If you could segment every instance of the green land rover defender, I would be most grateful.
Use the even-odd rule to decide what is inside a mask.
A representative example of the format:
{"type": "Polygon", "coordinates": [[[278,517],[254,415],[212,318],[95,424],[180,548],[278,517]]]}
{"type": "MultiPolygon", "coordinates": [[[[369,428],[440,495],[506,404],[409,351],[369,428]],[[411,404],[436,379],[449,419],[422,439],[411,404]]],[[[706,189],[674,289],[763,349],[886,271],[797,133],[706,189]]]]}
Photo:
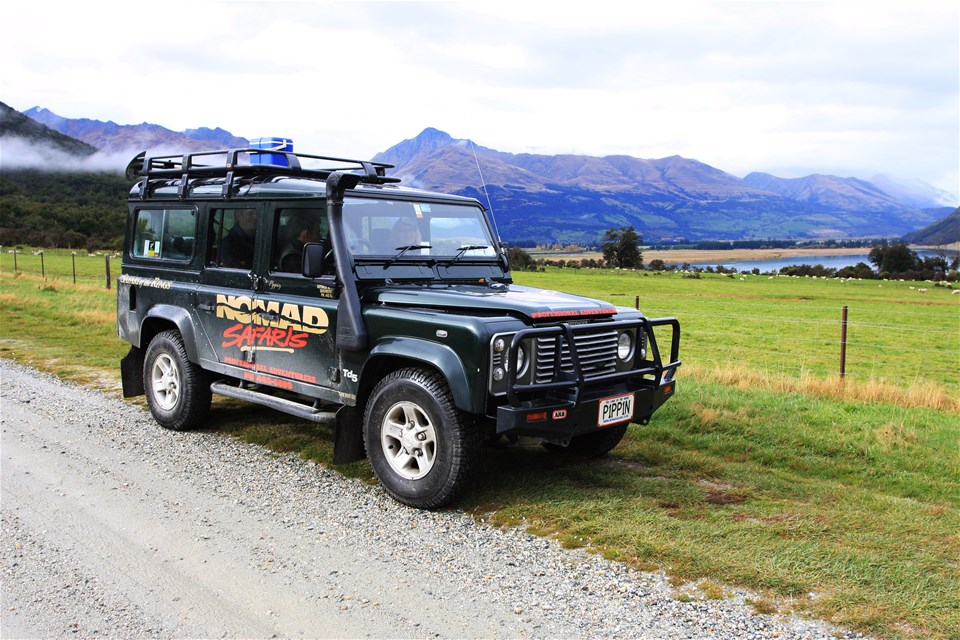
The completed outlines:
{"type": "Polygon", "coordinates": [[[118,332],[132,346],[121,364],[124,397],[145,394],[151,413],[163,427],[181,431],[202,425],[215,393],[260,404],[307,419],[335,423],[334,464],[367,458],[385,490],[399,501],[422,509],[450,505],[475,476],[483,442],[535,437],[548,447],[595,457],[616,447],[631,421],[645,424],[675,390],[680,324],[673,318],[649,319],[636,310],[578,296],[515,285],[493,219],[478,200],[400,187],[387,164],[250,148],[136,158],[128,166],[131,188],[121,276],[118,285],[118,332]],[[662,354],[654,330],[670,327],[669,347],[662,354]]]}

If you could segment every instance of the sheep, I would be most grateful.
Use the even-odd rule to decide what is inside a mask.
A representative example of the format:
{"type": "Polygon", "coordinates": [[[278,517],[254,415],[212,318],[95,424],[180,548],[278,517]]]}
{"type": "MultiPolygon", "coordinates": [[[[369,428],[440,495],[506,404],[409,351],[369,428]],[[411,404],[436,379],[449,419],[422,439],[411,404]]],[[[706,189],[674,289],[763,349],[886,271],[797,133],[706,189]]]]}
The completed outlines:
{"type": "Polygon", "coordinates": [[[927,292],[927,288],[921,288],[917,289],[918,293],[925,293],[927,292]]]}
{"type": "Polygon", "coordinates": [[[960,294],[960,289],[956,289],[952,291],[952,295],[960,294]]]}

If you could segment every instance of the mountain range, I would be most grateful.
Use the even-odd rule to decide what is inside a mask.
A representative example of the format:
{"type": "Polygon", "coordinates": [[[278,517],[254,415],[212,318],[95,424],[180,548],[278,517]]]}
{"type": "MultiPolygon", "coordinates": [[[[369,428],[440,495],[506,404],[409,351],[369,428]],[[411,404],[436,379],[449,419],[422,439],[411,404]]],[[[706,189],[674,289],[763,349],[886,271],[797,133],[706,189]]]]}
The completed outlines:
{"type": "Polygon", "coordinates": [[[864,180],[823,175],[786,179],[763,173],[751,173],[743,179],[698,161],[677,156],[658,159],[610,156],[511,154],[476,145],[472,141],[455,139],[441,131],[428,128],[416,137],[400,143],[372,158],[396,165],[394,172],[408,185],[476,197],[494,210],[502,235],[515,241],[588,243],[606,228],[632,225],[650,242],[714,239],[829,238],[899,236],[945,217],[954,207],[942,207],[945,195],[928,186],[924,189],[886,179],[899,187],[886,190],[864,180]]]}
{"type": "Polygon", "coordinates": [[[181,132],[175,132],[158,125],[146,123],[135,125],[120,125],[110,121],[105,122],[91,119],[70,119],[59,116],[44,108],[34,107],[22,114],[32,120],[60,133],[84,142],[100,150],[113,151],[125,151],[133,149],[175,149],[179,151],[201,151],[209,149],[232,148],[244,147],[249,143],[247,139],[235,136],[219,128],[212,129],[206,128],[191,129],[181,132]]]}
{"type": "MultiPolygon", "coordinates": [[[[483,147],[429,127],[414,138],[402,141],[372,158],[396,165],[392,173],[411,186],[475,197],[493,210],[503,238],[516,244],[596,244],[607,228],[633,225],[647,242],[716,239],[741,240],[873,237],[897,237],[941,220],[955,208],[954,198],[923,183],[909,183],[881,175],[869,181],[825,175],[788,179],[757,172],[741,178],[698,161],[678,156],[645,160],[628,156],[606,156],[515,154],[483,147]]],[[[33,147],[64,145],[64,136],[85,145],[72,151],[77,156],[90,156],[92,148],[108,155],[149,149],[152,154],[244,147],[249,141],[218,128],[200,128],[177,132],[153,124],[125,125],[88,119],[67,119],[37,106],[21,114],[0,102],[0,126],[5,164],[10,164],[10,141],[27,139],[33,147]]]]}

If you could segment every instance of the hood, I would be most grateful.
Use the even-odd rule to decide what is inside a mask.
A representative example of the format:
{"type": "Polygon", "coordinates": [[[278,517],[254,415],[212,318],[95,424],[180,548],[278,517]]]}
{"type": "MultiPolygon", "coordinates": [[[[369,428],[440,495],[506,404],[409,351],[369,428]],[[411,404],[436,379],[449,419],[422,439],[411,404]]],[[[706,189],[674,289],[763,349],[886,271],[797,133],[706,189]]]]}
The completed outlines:
{"type": "Polygon", "coordinates": [[[610,303],[565,293],[510,284],[499,289],[487,286],[458,284],[446,286],[422,286],[412,285],[388,287],[377,287],[367,292],[364,301],[423,307],[436,307],[444,309],[472,309],[517,314],[521,314],[533,320],[546,321],[609,316],[617,313],[617,309],[610,303]]]}

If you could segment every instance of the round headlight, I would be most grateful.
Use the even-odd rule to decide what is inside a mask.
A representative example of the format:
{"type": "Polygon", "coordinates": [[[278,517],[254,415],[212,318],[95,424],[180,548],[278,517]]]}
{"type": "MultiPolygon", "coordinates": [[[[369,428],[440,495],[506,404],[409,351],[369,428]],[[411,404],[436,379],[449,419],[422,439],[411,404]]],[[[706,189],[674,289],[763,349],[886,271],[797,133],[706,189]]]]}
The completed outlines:
{"type": "Polygon", "coordinates": [[[494,342],[493,347],[495,352],[499,353],[503,352],[506,346],[504,340],[501,338],[497,338],[494,342]]]}
{"type": "Polygon", "coordinates": [[[620,360],[627,360],[632,355],[633,349],[633,340],[631,335],[627,331],[619,334],[617,345],[617,355],[620,360]]]}
{"type": "Polygon", "coordinates": [[[527,359],[524,347],[521,345],[518,349],[516,362],[516,366],[517,376],[519,377],[523,375],[525,371],[525,367],[527,359]]]}

